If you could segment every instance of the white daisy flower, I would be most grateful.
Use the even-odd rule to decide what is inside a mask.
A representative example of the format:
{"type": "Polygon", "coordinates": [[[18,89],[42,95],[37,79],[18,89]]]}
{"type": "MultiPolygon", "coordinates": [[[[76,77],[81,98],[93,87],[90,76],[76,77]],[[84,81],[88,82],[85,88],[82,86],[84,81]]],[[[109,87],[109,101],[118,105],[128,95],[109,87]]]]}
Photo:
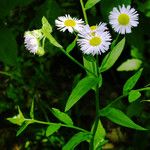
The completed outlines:
{"type": "Polygon", "coordinates": [[[138,21],[138,16],[137,12],[133,7],[132,9],[130,5],[126,7],[123,4],[122,8],[120,5],[118,10],[115,6],[113,9],[110,13],[109,17],[109,21],[112,26],[113,29],[117,32],[121,34],[130,33],[131,33],[131,29],[132,27],[136,27],[137,26],[139,22],[138,21]]]}
{"type": "Polygon", "coordinates": [[[107,26],[106,28],[106,23],[101,23],[100,21],[99,25],[97,25],[89,26],[88,24],[84,26],[82,30],[81,31],[82,33],[94,35],[96,32],[99,32],[108,30],[107,26]]]}
{"type": "Polygon", "coordinates": [[[108,31],[102,31],[98,32],[94,32],[96,33],[92,35],[91,34],[87,34],[83,32],[81,32],[77,35],[80,37],[77,42],[78,42],[79,46],[80,46],[81,50],[84,54],[92,54],[94,56],[95,54],[99,54],[103,53],[109,49],[109,45],[111,44],[110,40],[111,42],[111,37],[108,31]]]}
{"type": "Polygon", "coordinates": [[[33,35],[31,31],[26,31],[24,35],[24,39],[25,37],[24,41],[26,49],[30,51],[30,52],[34,54],[37,53],[39,46],[39,42],[37,38],[33,35]]]}
{"type": "Polygon", "coordinates": [[[67,15],[63,16],[57,17],[59,18],[55,20],[55,23],[58,29],[59,30],[65,32],[67,30],[72,33],[73,33],[74,30],[78,32],[81,30],[84,24],[84,20],[83,22],[81,18],[80,20],[74,17],[73,18],[69,15],[67,15]]]}

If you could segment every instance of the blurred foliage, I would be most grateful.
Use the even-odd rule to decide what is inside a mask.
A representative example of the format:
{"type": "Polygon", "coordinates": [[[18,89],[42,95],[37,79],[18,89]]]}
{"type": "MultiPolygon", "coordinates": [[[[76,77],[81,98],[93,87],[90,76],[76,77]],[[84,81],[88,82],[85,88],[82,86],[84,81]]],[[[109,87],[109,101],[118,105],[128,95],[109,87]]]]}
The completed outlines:
{"type": "MultiPolygon", "coordinates": [[[[46,137],[45,131],[47,127],[39,125],[34,125],[28,128],[26,132],[19,137],[16,137],[16,128],[4,119],[13,114],[16,114],[18,104],[24,112],[27,112],[30,108],[33,98],[35,101],[35,116],[42,120],[56,120],[51,115],[49,109],[51,107],[57,107],[61,110],[64,110],[65,103],[71,89],[84,74],[79,67],[74,64],[69,60],[56,48],[50,45],[47,40],[46,47],[46,54],[42,57],[38,57],[31,54],[25,49],[23,42],[23,36],[25,31],[41,27],[41,20],[44,15],[51,24],[53,28],[53,34],[58,40],[65,47],[74,40],[72,35],[67,35],[57,32],[54,26],[54,21],[58,16],[66,14],[71,14],[72,16],[83,17],[79,2],[80,1],[68,0],[0,0],[0,85],[0,140],[0,145],[1,149],[28,149],[26,150],[43,149],[45,150],[50,149],[60,149],[73,133],[70,129],[61,130],[52,136],[46,137]],[[77,73],[81,71],[81,75],[77,73]]],[[[134,29],[132,34],[127,35],[127,44],[123,53],[115,65],[111,70],[104,74],[104,84],[101,90],[101,102],[104,107],[107,104],[116,97],[121,94],[123,83],[135,72],[117,72],[116,70],[119,65],[129,59],[139,59],[142,63],[144,70],[140,81],[135,88],[143,87],[150,82],[150,58],[149,60],[150,52],[150,27],[150,0],[118,0],[114,1],[106,0],[102,0],[90,9],[87,12],[90,24],[96,24],[103,20],[103,21],[108,22],[108,16],[113,7],[125,3],[126,5],[131,3],[132,6],[136,8],[139,13],[140,23],[138,27],[134,29]]],[[[118,126],[109,122],[104,119],[104,123],[106,127],[108,138],[115,149],[124,150],[124,149],[135,150],[143,150],[150,149],[150,136],[149,132],[134,131],[130,129],[122,128],[118,130],[118,126]]],[[[93,100],[93,92],[90,93],[82,99],[82,103],[79,103],[70,113],[76,124],[84,128],[89,129],[95,112],[93,100]]],[[[130,104],[126,98],[125,100],[117,104],[116,107],[120,108],[126,112],[131,117],[145,127],[150,129],[150,116],[149,103],[144,101],[140,103],[137,101],[130,104]]],[[[80,61],[82,61],[82,53],[76,48],[70,53],[80,61]]],[[[142,92],[141,98],[144,100],[150,98],[150,91],[142,92]]],[[[85,149],[86,145],[81,144],[79,149],[85,149]]],[[[114,34],[112,29],[110,33],[114,34]]]]}

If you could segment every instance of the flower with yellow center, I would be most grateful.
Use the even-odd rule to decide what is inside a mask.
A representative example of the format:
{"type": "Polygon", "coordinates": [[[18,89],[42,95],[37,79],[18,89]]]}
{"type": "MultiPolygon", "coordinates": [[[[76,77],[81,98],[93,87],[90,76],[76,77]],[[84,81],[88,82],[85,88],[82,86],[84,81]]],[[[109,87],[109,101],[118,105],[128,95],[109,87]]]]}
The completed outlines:
{"type": "Polygon", "coordinates": [[[109,17],[109,21],[112,26],[112,27],[115,31],[116,32],[121,33],[119,34],[131,33],[131,28],[133,27],[137,27],[138,23],[139,23],[138,20],[138,15],[137,11],[133,8],[132,9],[130,5],[126,7],[123,4],[122,8],[120,5],[119,8],[119,9],[115,7],[113,9],[110,13],[109,17]]]}
{"type": "MultiPolygon", "coordinates": [[[[81,51],[85,54],[92,54],[93,56],[97,54],[97,55],[103,53],[109,49],[109,45],[111,44],[110,41],[111,41],[111,37],[108,31],[97,31],[93,34],[91,34],[91,28],[89,28],[89,31],[87,33],[83,32],[81,32],[85,30],[82,30],[79,34],[78,33],[79,39],[78,38],[77,42],[80,47],[81,51]]],[[[91,27],[94,28],[96,27],[91,27]]]]}
{"type": "Polygon", "coordinates": [[[101,22],[97,25],[89,26],[88,24],[83,27],[81,31],[83,36],[86,36],[86,34],[90,34],[94,36],[96,33],[97,32],[105,31],[109,29],[106,27],[106,23],[103,23],[101,22]]]}
{"type": "Polygon", "coordinates": [[[84,23],[81,18],[80,20],[74,17],[73,19],[70,15],[66,15],[64,16],[57,17],[59,18],[55,20],[55,23],[58,29],[59,30],[65,32],[67,30],[72,33],[75,31],[78,32],[81,30],[84,24],[84,23]]]}

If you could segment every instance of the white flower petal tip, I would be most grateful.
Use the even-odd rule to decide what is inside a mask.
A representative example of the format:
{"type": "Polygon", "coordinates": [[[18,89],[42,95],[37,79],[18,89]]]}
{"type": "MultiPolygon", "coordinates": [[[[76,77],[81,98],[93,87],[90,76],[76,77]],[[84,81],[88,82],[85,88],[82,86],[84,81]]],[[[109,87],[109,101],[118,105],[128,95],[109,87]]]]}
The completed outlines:
{"type": "Polygon", "coordinates": [[[55,23],[57,27],[57,29],[63,32],[65,32],[67,30],[71,33],[75,32],[73,31],[79,32],[83,27],[84,23],[85,22],[81,20],[83,19],[78,19],[74,17],[73,18],[69,15],[67,15],[63,16],[57,17],[59,18],[55,20],[55,23]]]}
{"type": "Polygon", "coordinates": [[[118,8],[114,7],[112,11],[110,13],[109,18],[109,22],[112,26],[113,29],[120,34],[132,33],[131,32],[131,28],[133,27],[137,27],[139,23],[139,19],[137,11],[129,5],[126,8],[125,5],[122,5],[122,8],[120,5],[118,8]]]}
{"type": "Polygon", "coordinates": [[[94,33],[90,31],[93,30],[88,26],[86,25],[80,33],[78,34],[79,38],[77,41],[77,42],[80,47],[81,51],[85,54],[97,55],[99,54],[100,55],[108,50],[111,43],[111,37],[109,32],[108,31],[100,30],[95,30],[94,33]]]}

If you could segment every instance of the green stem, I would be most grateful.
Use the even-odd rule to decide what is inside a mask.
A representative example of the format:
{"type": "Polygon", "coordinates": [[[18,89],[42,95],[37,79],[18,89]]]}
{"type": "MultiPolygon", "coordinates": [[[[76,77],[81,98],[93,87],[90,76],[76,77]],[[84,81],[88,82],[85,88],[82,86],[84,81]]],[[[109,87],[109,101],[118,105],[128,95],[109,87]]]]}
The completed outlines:
{"type": "Polygon", "coordinates": [[[83,0],[80,0],[80,2],[82,10],[84,17],[85,23],[88,24],[88,21],[86,12],[83,2],[83,0]]]}
{"type": "Polygon", "coordinates": [[[96,76],[93,72],[85,67],[80,63],[73,57],[68,53],[66,53],[66,51],[62,48],[59,49],[69,58],[75,63],[83,69],[90,73],[94,76],[96,76]]]}
{"type": "Polygon", "coordinates": [[[0,71],[0,75],[1,74],[11,77],[11,74],[8,73],[3,71],[0,71]]]}
{"type": "Polygon", "coordinates": [[[27,119],[25,120],[33,123],[35,123],[47,125],[59,125],[63,127],[71,128],[82,131],[83,132],[90,132],[88,131],[76,126],[63,124],[61,123],[54,123],[41,121],[32,119],[27,119]]]}
{"type": "Polygon", "coordinates": [[[137,89],[137,91],[141,91],[150,90],[150,87],[144,87],[146,88],[137,89]]]}
{"type": "MultiPolygon", "coordinates": [[[[90,150],[93,150],[94,148],[94,138],[98,127],[99,117],[99,104],[100,106],[99,101],[99,84],[97,84],[95,94],[95,98],[96,112],[96,116],[94,125],[93,134],[90,144],[90,150]]],[[[98,65],[99,67],[99,62],[98,55],[96,56],[97,64],[97,77],[99,77],[99,68],[98,65]]]]}

